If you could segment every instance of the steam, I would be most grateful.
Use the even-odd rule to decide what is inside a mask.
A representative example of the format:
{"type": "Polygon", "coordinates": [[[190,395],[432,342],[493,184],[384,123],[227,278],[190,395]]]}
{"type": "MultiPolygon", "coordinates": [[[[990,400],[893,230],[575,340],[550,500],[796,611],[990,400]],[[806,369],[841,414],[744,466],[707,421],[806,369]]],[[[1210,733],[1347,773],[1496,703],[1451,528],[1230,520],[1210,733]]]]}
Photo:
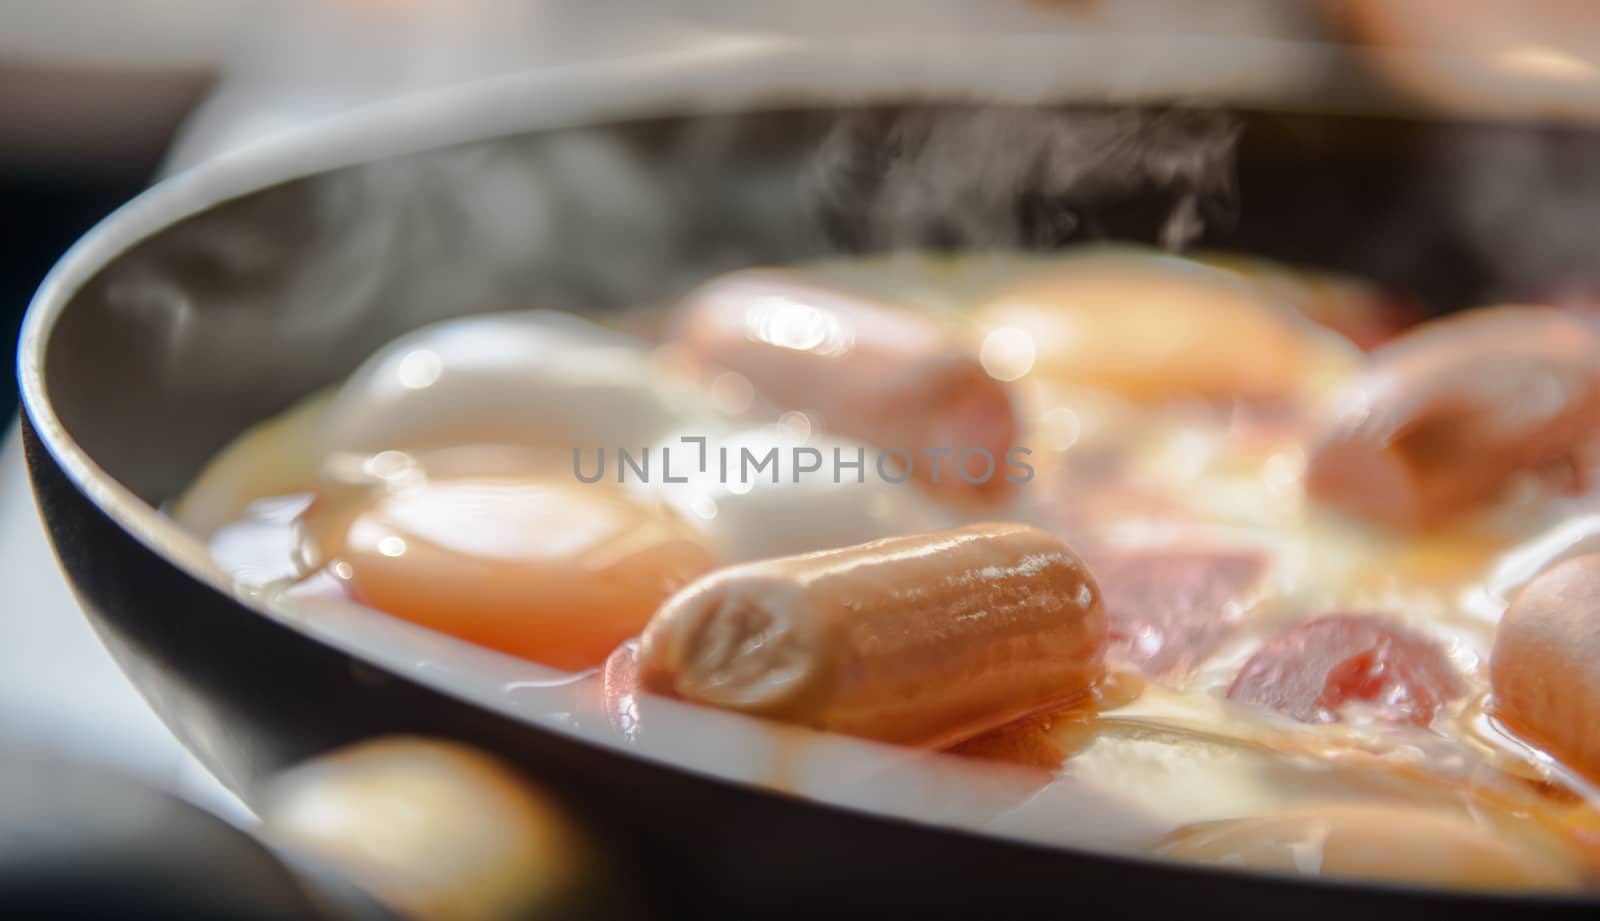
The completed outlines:
{"type": "Polygon", "coordinates": [[[1491,281],[1483,296],[1491,300],[1546,300],[1569,295],[1591,300],[1600,294],[1600,263],[1596,259],[1596,241],[1600,239],[1600,159],[1596,159],[1594,135],[1575,129],[1523,127],[1519,130],[1469,130],[1445,136],[1437,154],[1440,180],[1467,248],[1491,281]]]}
{"type": "Polygon", "coordinates": [[[324,360],[351,364],[375,345],[372,337],[397,335],[424,322],[460,314],[548,306],[577,309],[638,296],[654,280],[671,276],[676,204],[650,166],[636,160],[634,148],[601,131],[581,130],[539,138],[498,140],[382,161],[305,180],[228,203],[180,224],[118,263],[105,280],[110,304],[163,331],[165,347],[181,359],[162,364],[176,386],[214,371],[208,359],[227,353],[232,371],[255,367],[258,378],[298,372],[300,362],[324,360]]]}
{"type": "Polygon", "coordinates": [[[1210,223],[1231,220],[1234,207],[1233,153],[1239,127],[1229,115],[1203,110],[1078,110],[968,106],[845,112],[775,112],[648,121],[486,141],[357,166],[233,202],[180,225],[120,263],[107,281],[111,301],[165,332],[165,345],[178,359],[163,364],[177,389],[218,371],[212,362],[225,355],[230,378],[247,368],[255,380],[302,379],[308,362],[349,367],[382,340],[432,320],[474,312],[536,308],[595,312],[665,303],[713,273],[750,265],[800,261],[834,253],[933,247],[974,249],[1055,246],[1075,237],[1108,235],[1129,215],[1153,217],[1145,236],[1181,248],[1210,223]]]}
{"type": "Polygon", "coordinates": [[[964,110],[917,110],[889,115],[870,113],[844,119],[824,142],[815,161],[822,201],[835,226],[871,249],[934,247],[983,248],[1057,245],[1075,236],[1107,236],[1111,216],[1120,209],[1156,207],[1161,219],[1156,235],[1164,246],[1178,250],[1198,238],[1208,222],[1230,224],[1236,212],[1233,158],[1239,134],[1238,122],[1222,112],[1190,109],[1045,110],[1009,107],[977,107],[964,110]]]}

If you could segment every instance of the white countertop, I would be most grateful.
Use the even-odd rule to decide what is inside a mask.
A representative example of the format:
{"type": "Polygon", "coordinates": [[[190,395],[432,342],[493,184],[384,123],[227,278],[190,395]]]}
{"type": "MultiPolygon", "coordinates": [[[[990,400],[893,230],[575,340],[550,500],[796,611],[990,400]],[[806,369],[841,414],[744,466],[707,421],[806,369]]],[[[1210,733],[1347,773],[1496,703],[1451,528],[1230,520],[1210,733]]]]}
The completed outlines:
{"type": "Polygon", "coordinates": [[[0,747],[19,744],[46,747],[125,769],[133,775],[179,795],[239,825],[253,820],[245,806],[216,782],[178,742],[120,672],[79,609],[45,536],[26,474],[17,426],[10,423],[0,455],[0,585],[5,585],[5,603],[0,606],[0,747]]]}

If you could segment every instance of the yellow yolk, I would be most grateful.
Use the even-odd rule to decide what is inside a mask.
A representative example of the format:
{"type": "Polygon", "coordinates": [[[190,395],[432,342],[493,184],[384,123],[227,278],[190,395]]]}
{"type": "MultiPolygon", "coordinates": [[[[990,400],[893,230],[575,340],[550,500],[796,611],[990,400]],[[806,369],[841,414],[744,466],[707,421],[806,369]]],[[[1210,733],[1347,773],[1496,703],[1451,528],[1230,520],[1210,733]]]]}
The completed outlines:
{"type": "Polygon", "coordinates": [[[357,599],[388,614],[494,649],[570,671],[598,666],[616,645],[639,632],[662,600],[714,565],[713,555],[697,533],[668,509],[646,505],[609,486],[521,478],[462,477],[417,481],[395,489],[376,489],[318,499],[301,519],[301,554],[312,568],[328,568],[357,599]]]}
{"type": "Polygon", "coordinates": [[[1054,269],[1031,276],[979,306],[977,316],[988,332],[987,351],[1005,352],[1005,379],[1018,379],[1031,371],[1043,377],[1077,382],[1142,402],[1161,402],[1184,398],[1270,400],[1293,395],[1304,385],[1309,366],[1330,357],[1320,354],[1311,335],[1284,312],[1260,301],[1255,290],[1242,278],[1222,270],[1177,259],[1111,252],[1062,260],[1054,269]],[[1028,360],[1019,364],[1010,358],[1019,351],[1028,360]]]}

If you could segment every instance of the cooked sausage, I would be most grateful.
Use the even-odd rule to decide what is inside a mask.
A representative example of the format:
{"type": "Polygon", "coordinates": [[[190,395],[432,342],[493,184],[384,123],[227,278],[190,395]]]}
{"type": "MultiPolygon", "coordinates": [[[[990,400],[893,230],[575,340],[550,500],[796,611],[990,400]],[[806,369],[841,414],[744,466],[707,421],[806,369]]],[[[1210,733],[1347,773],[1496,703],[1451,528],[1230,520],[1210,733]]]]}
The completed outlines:
{"type": "Polygon", "coordinates": [[[1086,694],[1103,670],[1106,623],[1099,589],[1079,559],[1054,535],[1020,524],[980,524],[952,530],[879,540],[849,548],[757,562],[715,572],[672,597],[654,617],[640,640],[640,686],[649,691],[825,730],[914,746],[943,747],[1086,694]]]}
{"type": "Polygon", "coordinates": [[[1600,428],[1600,337],[1582,320],[1567,312],[1539,306],[1502,306],[1431,322],[1373,352],[1365,369],[1356,376],[1309,461],[1306,486],[1311,496],[1371,520],[1402,528],[1429,528],[1493,499],[1517,473],[1576,458],[1600,428]]]}
{"type": "Polygon", "coordinates": [[[1590,778],[1600,781],[1600,553],[1571,558],[1542,573],[1517,594],[1497,628],[1490,660],[1490,676],[1497,713],[1516,730],[1527,734],[1590,778]]]}
{"type": "Polygon", "coordinates": [[[910,473],[942,495],[987,500],[1009,495],[1016,485],[1007,476],[1007,454],[1017,439],[1018,423],[1007,386],[989,375],[975,357],[934,320],[807,282],[799,276],[768,270],[746,270],[719,277],[687,295],[671,343],[696,362],[742,374],[759,393],[778,408],[816,413],[823,428],[890,450],[908,452],[892,460],[910,464],[910,473]]]}

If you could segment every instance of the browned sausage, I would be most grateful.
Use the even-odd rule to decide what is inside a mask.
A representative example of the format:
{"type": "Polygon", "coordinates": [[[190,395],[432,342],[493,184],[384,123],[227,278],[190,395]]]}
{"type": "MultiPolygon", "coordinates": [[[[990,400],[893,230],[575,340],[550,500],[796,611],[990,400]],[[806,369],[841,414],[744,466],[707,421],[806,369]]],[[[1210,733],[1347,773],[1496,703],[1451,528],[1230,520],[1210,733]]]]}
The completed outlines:
{"type": "Polygon", "coordinates": [[[1306,475],[1309,495],[1368,519],[1403,528],[1429,528],[1493,499],[1517,473],[1575,457],[1600,429],[1600,337],[1581,319],[1552,307],[1502,306],[1429,323],[1373,352],[1365,369],[1355,377],[1332,424],[1312,454],[1306,475]]]}
{"type": "Polygon", "coordinates": [[[1518,593],[1498,626],[1490,660],[1490,675],[1497,713],[1516,730],[1523,732],[1589,777],[1600,782],[1600,553],[1567,559],[1538,576],[1518,593]]]}
{"type": "MultiPolygon", "coordinates": [[[[745,270],[720,277],[690,293],[682,306],[672,343],[696,361],[742,374],[759,394],[781,409],[815,412],[824,428],[883,448],[907,452],[912,474],[946,497],[996,499],[1012,493],[1015,485],[1008,477],[1007,453],[1014,445],[1019,429],[1008,388],[986,372],[976,357],[929,317],[880,305],[774,270],[745,270]]],[[[908,458],[896,455],[891,459],[904,465],[908,458]]]]}
{"type": "Polygon", "coordinates": [[[682,590],[656,614],[640,640],[640,685],[646,690],[826,730],[911,746],[944,747],[1024,716],[1070,702],[1085,693],[1102,674],[1107,628],[1099,589],[1081,562],[1056,536],[1020,524],[982,524],[946,531],[891,538],[842,549],[752,563],[719,571],[682,590]]]}

